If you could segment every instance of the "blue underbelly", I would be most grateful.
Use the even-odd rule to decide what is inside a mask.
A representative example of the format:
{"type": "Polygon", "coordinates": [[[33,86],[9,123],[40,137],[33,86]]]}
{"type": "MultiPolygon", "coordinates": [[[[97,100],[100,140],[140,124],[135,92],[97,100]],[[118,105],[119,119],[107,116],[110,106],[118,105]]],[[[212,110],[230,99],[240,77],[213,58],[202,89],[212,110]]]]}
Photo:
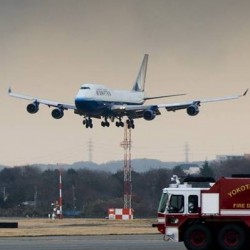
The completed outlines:
{"type": "Polygon", "coordinates": [[[77,108],[77,109],[87,113],[92,113],[99,114],[103,112],[105,110],[107,110],[107,108],[109,105],[107,103],[101,102],[90,100],[81,100],[77,99],[75,100],[75,104],[77,108]]]}

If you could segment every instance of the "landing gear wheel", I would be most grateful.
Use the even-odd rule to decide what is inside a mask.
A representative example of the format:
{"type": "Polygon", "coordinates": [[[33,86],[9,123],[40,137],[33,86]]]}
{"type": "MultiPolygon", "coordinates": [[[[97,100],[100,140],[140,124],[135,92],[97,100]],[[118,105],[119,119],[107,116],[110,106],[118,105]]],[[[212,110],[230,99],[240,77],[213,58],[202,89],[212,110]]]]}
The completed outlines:
{"type": "Polygon", "coordinates": [[[110,125],[111,124],[107,121],[102,121],[101,124],[102,127],[109,127],[110,125]]]}
{"type": "Polygon", "coordinates": [[[238,250],[243,249],[246,243],[246,234],[244,230],[239,226],[234,224],[231,224],[224,226],[220,231],[218,235],[218,242],[221,249],[226,250],[238,250]]]}
{"type": "Polygon", "coordinates": [[[128,120],[126,121],[128,129],[132,129],[130,128],[134,129],[135,127],[134,122],[131,118],[131,120],[128,120]]]}
{"type": "Polygon", "coordinates": [[[117,121],[116,124],[117,127],[124,127],[124,123],[121,121],[117,121]]]}
{"type": "Polygon", "coordinates": [[[184,235],[184,243],[187,249],[190,250],[211,250],[212,240],[211,232],[210,231],[205,225],[197,224],[198,225],[193,225],[188,228],[184,235]]]}
{"type": "Polygon", "coordinates": [[[93,126],[92,119],[90,118],[87,119],[87,117],[84,121],[83,119],[83,126],[84,124],[86,128],[93,128],[93,126]]]}

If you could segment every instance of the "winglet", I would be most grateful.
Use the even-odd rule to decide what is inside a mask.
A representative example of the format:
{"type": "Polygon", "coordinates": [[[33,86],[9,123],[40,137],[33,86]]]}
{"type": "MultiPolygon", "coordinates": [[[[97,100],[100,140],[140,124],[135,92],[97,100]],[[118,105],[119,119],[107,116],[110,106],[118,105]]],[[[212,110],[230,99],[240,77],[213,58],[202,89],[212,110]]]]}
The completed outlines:
{"type": "Polygon", "coordinates": [[[243,96],[246,96],[247,95],[248,89],[244,92],[243,96]]]}
{"type": "Polygon", "coordinates": [[[11,87],[9,87],[8,92],[9,95],[12,91],[11,92],[11,87]]]}

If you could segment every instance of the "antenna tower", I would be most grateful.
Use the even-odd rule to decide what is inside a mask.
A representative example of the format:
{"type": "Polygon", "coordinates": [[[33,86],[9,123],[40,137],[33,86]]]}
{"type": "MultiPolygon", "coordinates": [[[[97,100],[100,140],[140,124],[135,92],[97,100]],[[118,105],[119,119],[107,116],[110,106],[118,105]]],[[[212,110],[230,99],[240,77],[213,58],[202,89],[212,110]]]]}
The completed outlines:
{"type": "Polygon", "coordinates": [[[185,147],[185,162],[186,164],[189,163],[189,146],[188,142],[186,142],[185,147]]]}
{"type": "Polygon", "coordinates": [[[90,138],[88,142],[88,146],[89,158],[89,162],[92,162],[92,158],[93,148],[93,142],[91,138],[90,138]]]}
{"type": "Polygon", "coordinates": [[[131,174],[131,128],[128,129],[127,123],[125,123],[124,128],[124,140],[123,140],[120,145],[124,150],[124,208],[131,208],[132,187],[131,174]]]}

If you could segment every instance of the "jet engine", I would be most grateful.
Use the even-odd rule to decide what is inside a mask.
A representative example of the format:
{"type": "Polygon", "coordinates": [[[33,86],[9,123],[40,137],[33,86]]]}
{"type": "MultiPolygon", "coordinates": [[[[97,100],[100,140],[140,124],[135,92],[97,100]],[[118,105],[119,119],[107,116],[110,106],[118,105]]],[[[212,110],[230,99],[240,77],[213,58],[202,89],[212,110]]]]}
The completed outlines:
{"type": "Polygon", "coordinates": [[[27,108],[27,112],[29,112],[31,114],[37,113],[39,109],[39,103],[38,102],[34,102],[29,104],[28,103],[26,110],[27,108]]]}
{"type": "Polygon", "coordinates": [[[154,119],[156,115],[156,113],[154,111],[149,109],[149,110],[144,111],[143,118],[144,116],[144,119],[149,121],[154,119]]]}
{"type": "Polygon", "coordinates": [[[59,119],[63,117],[64,116],[64,112],[63,109],[57,108],[53,110],[52,110],[51,114],[54,119],[59,119]]]}
{"type": "Polygon", "coordinates": [[[199,113],[199,109],[197,105],[193,104],[194,105],[190,105],[187,109],[188,110],[186,110],[188,115],[193,116],[197,115],[199,113]]]}

